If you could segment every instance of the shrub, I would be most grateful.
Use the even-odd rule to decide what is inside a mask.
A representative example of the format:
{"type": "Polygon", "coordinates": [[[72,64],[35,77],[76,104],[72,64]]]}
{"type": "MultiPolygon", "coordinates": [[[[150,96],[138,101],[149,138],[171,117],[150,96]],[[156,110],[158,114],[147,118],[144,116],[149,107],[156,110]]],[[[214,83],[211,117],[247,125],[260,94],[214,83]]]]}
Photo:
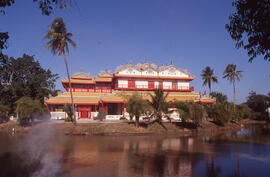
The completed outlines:
{"type": "Polygon", "coordinates": [[[206,114],[206,112],[203,105],[198,104],[191,102],[177,102],[176,105],[176,107],[181,117],[183,122],[186,122],[188,120],[192,120],[198,127],[202,121],[206,114]]]}
{"type": "Polygon", "coordinates": [[[66,117],[64,121],[67,122],[72,122],[72,118],[69,116],[67,117],[66,117]]]}
{"type": "Polygon", "coordinates": [[[180,115],[180,117],[182,121],[182,122],[186,122],[189,118],[190,120],[189,111],[189,106],[187,102],[177,102],[176,105],[177,110],[180,115]]]}
{"type": "Polygon", "coordinates": [[[233,104],[229,103],[218,103],[213,105],[207,110],[207,112],[208,116],[213,119],[215,123],[219,125],[223,125],[228,122],[232,120],[233,116],[234,108],[233,109],[233,104]]]}
{"type": "Polygon", "coordinates": [[[239,104],[241,105],[237,105],[234,113],[233,120],[237,121],[241,121],[243,119],[251,118],[252,114],[252,112],[250,108],[245,104],[239,104]]]}
{"type": "Polygon", "coordinates": [[[193,120],[194,123],[198,126],[200,125],[202,121],[206,114],[204,107],[202,105],[195,103],[189,103],[189,108],[190,114],[189,112],[191,120],[193,120]]]}
{"type": "Polygon", "coordinates": [[[65,122],[72,122],[73,121],[72,118],[73,115],[72,106],[71,104],[65,104],[63,108],[64,112],[66,112],[68,116],[65,118],[65,122]]]}
{"type": "Polygon", "coordinates": [[[9,107],[4,105],[0,105],[0,123],[3,121],[7,121],[8,119],[8,114],[10,110],[10,108],[9,107]]]}
{"type": "Polygon", "coordinates": [[[100,108],[98,112],[98,114],[96,118],[98,120],[102,121],[106,119],[106,114],[107,116],[106,109],[104,108],[100,108]]]}

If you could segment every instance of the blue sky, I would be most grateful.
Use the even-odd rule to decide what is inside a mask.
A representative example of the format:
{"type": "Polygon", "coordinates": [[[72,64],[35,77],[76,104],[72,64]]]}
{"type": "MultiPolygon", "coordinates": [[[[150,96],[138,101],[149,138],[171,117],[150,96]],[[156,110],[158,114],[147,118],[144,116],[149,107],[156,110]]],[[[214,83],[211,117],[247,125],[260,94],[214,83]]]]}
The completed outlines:
{"type": "Polygon", "coordinates": [[[100,70],[109,69],[113,71],[121,64],[125,64],[131,61],[134,64],[144,61],[146,57],[149,62],[159,65],[165,64],[173,60],[175,65],[183,69],[187,69],[196,79],[190,83],[195,87],[195,92],[207,90],[207,86],[203,88],[200,74],[204,67],[210,66],[218,77],[219,83],[214,85],[212,90],[226,93],[231,101],[234,93],[230,82],[221,77],[227,64],[236,64],[239,69],[244,71],[242,80],[236,84],[237,98],[238,103],[245,101],[250,91],[265,94],[270,91],[270,62],[264,61],[262,57],[256,58],[252,63],[248,63],[248,56],[243,49],[236,50],[233,42],[225,28],[225,24],[228,23],[228,17],[234,10],[230,0],[223,1],[211,0],[202,1],[198,0],[106,0],[76,1],[63,10],[57,10],[50,16],[42,16],[37,4],[29,1],[17,1],[13,6],[6,8],[6,15],[0,15],[1,26],[0,31],[8,31],[11,37],[8,42],[9,48],[4,52],[10,56],[19,57],[24,53],[34,55],[44,68],[48,68],[61,76],[57,83],[57,88],[63,90],[60,79],[66,76],[64,62],[62,57],[54,56],[45,48],[46,42],[42,39],[46,32],[49,25],[55,17],[63,17],[69,32],[73,33],[73,39],[77,44],[77,49],[71,49],[68,59],[71,72],[83,71],[89,72],[94,76],[98,74],[100,70]]]}

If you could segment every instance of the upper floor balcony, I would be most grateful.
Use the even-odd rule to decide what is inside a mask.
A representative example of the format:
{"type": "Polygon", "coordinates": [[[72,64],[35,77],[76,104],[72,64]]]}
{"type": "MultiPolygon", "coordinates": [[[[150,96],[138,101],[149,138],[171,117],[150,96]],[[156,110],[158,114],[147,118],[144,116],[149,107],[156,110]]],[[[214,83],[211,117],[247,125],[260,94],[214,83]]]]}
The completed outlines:
{"type": "Polygon", "coordinates": [[[189,92],[194,91],[194,87],[192,86],[162,86],[156,85],[151,87],[150,85],[150,87],[147,85],[135,85],[119,84],[115,84],[115,89],[118,90],[150,90],[161,89],[165,91],[184,91],[189,92]]]}

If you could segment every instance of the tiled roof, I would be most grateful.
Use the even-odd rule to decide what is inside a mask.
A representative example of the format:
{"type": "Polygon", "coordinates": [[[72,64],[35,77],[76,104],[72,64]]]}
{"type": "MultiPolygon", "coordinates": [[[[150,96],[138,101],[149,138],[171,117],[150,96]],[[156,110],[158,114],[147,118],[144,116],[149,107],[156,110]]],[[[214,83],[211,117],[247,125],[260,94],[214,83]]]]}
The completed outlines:
{"type": "MultiPolygon", "coordinates": [[[[95,83],[95,81],[94,80],[84,79],[76,79],[72,78],[70,81],[72,82],[70,83],[75,83],[90,84],[95,83]]],[[[68,79],[64,79],[63,78],[62,83],[68,83],[68,79]]]]}
{"type": "Polygon", "coordinates": [[[112,82],[112,77],[96,77],[95,80],[97,82],[112,82]]]}
{"type": "MultiPolygon", "coordinates": [[[[94,98],[94,97],[90,99],[86,97],[73,97],[74,103],[75,104],[98,104],[98,103],[100,99],[98,98],[94,98]]],[[[48,99],[50,100],[45,100],[45,103],[50,104],[67,104],[67,103],[71,104],[71,98],[69,97],[55,97],[53,98],[48,99]]]]}
{"type": "Polygon", "coordinates": [[[110,77],[111,76],[112,78],[112,72],[111,71],[106,69],[107,70],[102,71],[99,73],[99,77],[106,76],[104,77],[108,76],[110,77]]]}
{"type": "MultiPolygon", "coordinates": [[[[149,95],[155,93],[152,91],[113,91],[113,93],[87,93],[73,92],[74,103],[77,104],[98,104],[100,100],[101,101],[110,103],[119,102],[127,102],[128,98],[135,93],[142,96],[143,98],[148,100],[151,101],[151,96],[149,95]]],[[[200,98],[200,97],[198,93],[186,92],[169,92],[169,94],[166,101],[191,101],[205,103],[215,103],[215,100],[210,98],[205,98],[207,97],[200,98]]],[[[53,97],[45,101],[45,103],[50,104],[62,104],[71,103],[70,92],[66,92],[56,97],[53,97]]],[[[164,92],[165,94],[168,92],[164,92]]]]}
{"type": "Polygon", "coordinates": [[[88,79],[92,79],[91,75],[89,74],[91,73],[78,72],[76,72],[72,74],[71,78],[81,78],[88,79]]]}

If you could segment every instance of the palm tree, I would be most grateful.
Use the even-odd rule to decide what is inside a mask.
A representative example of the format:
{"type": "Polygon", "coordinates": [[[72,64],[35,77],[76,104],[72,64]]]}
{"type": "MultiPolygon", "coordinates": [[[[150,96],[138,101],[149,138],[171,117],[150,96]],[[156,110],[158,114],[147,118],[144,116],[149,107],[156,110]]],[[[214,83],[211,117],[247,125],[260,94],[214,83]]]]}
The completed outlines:
{"type": "Polygon", "coordinates": [[[203,86],[208,85],[209,89],[209,95],[211,92],[211,85],[212,81],[214,83],[218,83],[218,80],[216,76],[214,76],[214,70],[209,67],[208,65],[203,71],[202,69],[202,74],[201,74],[203,81],[204,79],[203,85],[205,85],[203,86]]]}
{"type": "Polygon", "coordinates": [[[240,74],[244,71],[240,70],[236,70],[236,65],[232,64],[228,64],[225,70],[224,69],[223,78],[227,78],[230,82],[231,83],[233,83],[233,87],[234,101],[234,106],[236,103],[235,87],[235,81],[240,81],[241,77],[242,79],[242,74],[240,74]]]}
{"type": "Polygon", "coordinates": [[[167,94],[164,94],[164,91],[160,89],[156,89],[154,92],[154,95],[150,94],[151,100],[150,104],[152,107],[154,111],[154,115],[159,123],[161,123],[162,119],[162,115],[168,113],[169,103],[165,101],[168,96],[168,92],[167,94]]]}
{"type": "Polygon", "coordinates": [[[69,83],[69,87],[71,98],[72,106],[72,110],[74,118],[74,124],[76,124],[76,119],[74,105],[72,91],[71,87],[70,76],[68,68],[68,64],[66,58],[66,54],[69,54],[69,44],[71,44],[75,49],[76,47],[76,46],[75,42],[71,39],[72,35],[72,33],[68,33],[65,25],[62,18],[56,18],[49,27],[49,29],[44,39],[48,39],[49,41],[46,46],[54,55],[56,54],[59,56],[63,55],[64,57],[64,61],[66,66],[66,70],[68,78],[69,83]]]}

